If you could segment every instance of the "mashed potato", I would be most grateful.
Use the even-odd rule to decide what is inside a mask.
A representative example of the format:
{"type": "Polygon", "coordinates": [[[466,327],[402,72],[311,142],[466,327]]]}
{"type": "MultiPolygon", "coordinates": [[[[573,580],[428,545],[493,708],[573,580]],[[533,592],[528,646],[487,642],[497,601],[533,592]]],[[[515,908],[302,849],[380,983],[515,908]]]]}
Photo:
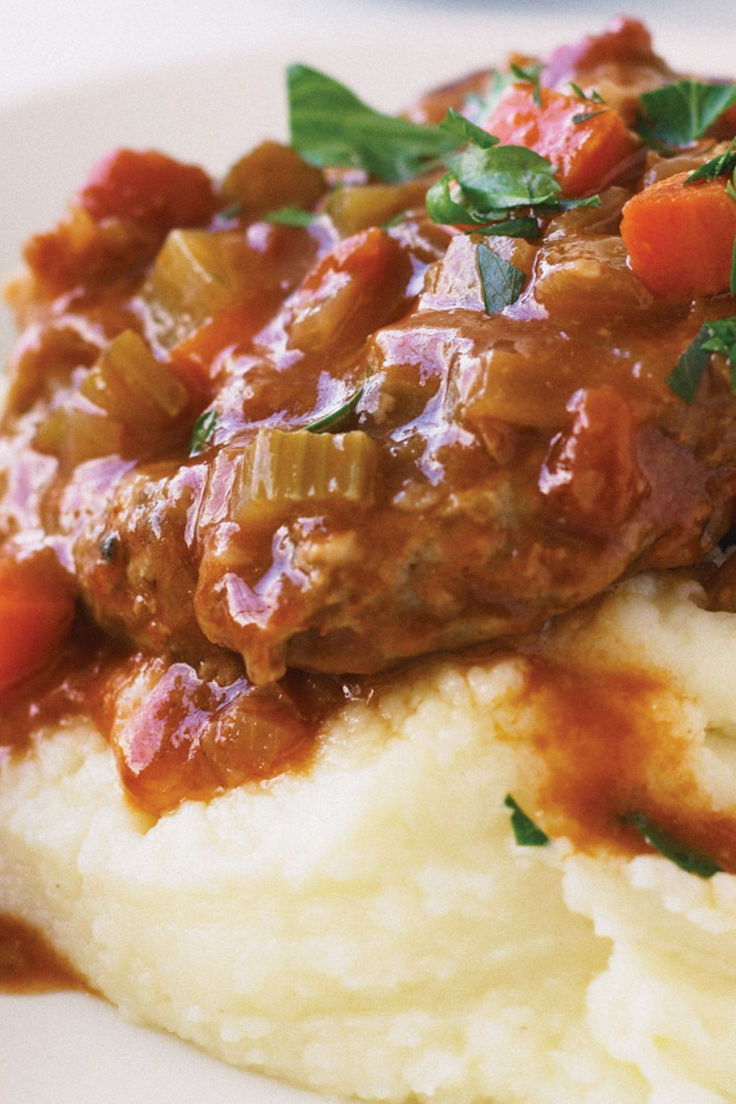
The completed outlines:
{"type": "MultiPolygon", "coordinates": [[[[225,1059],[324,1092],[374,1100],[517,1104],[711,1104],[732,1100],[736,1074],[736,878],[720,873],[708,881],[686,873],[662,855],[585,854],[561,837],[541,848],[517,845],[503,798],[510,792],[548,828],[535,797],[545,779],[537,739],[545,722],[528,691],[529,659],[513,654],[462,665],[448,661],[387,684],[375,702],[350,705],[326,728],[314,766],[258,787],[242,787],[207,802],[190,801],[155,822],[134,810],[122,795],[111,751],[93,729],[80,723],[38,735],[33,753],[4,767],[0,792],[0,897],[12,911],[44,929],[86,978],[131,1018],[172,1031],[225,1059]]],[[[736,698],[728,676],[736,664],[736,616],[704,611],[697,586],[650,575],[623,585],[594,609],[563,619],[545,645],[546,652],[611,670],[632,665],[656,672],[659,690],[647,707],[671,726],[673,742],[685,741],[714,808],[728,808],[734,791],[736,698]]]]}
{"type": "Polygon", "coordinates": [[[736,87],[684,79],[653,51],[650,34],[637,20],[619,19],[606,31],[519,67],[477,74],[426,96],[400,118],[380,114],[326,75],[299,64],[289,69],[291,145],[265,141],[239,158],[221,179],[155,151],[117,150],[94,167],[55,228],[31,237],[9,296],[19,323],[0,435],[0,911],[40,929],[87,982],[131,1019],[176,1034],[229,1063],[328,1095],[394,1104],[736,1104],[736,552],[736,317],[734,302],[736,87]]]}

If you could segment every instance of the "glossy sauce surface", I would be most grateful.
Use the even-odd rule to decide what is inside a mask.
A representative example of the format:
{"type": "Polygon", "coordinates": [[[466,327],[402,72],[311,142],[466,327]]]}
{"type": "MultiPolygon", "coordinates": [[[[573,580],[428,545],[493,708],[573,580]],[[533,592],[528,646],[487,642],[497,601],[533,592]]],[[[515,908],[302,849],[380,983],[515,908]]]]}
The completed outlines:
{"type": "Polygon", "coordinates": [[[36,993],[59,990],[86,989],[86,985],[76,974],[51,948],[37,931],[13,917],[0,914],[0,990],[9,993],[36,993]]]}
{"type": "MultiPolygon", "coordinates": [[[[55,228],[32,237],[25,249],[26,270],[9,295],[22,333],[11,359],[9,396],[0,428],[0,573],[24,591],[18,609],[0,609],[5,625],[29,625],[52,578],[63,575],[64,618],[46,604],[48,631],[23,677],[6,662],[0,745],[19,754],[34,729],[80,715],[92,716],[112,746],[128,796],[154,818],[192,799],[308,766],[324,719],[404,664],[494,640],[501,649],[641,568],[667,569],[700,564],[733,523],[736,484],[736,404],[725,357],[711,356],[694,401],[685,403],[667,383],[673,367],[704,324],[734,311],[728,293],[683,300],[654,295],[633,272],[620,231],[622,211],[635,193],[668,170],[667,161],[624,127],[625,156],[596,177],[600,193],[591,204],[544,206],[526,239],[434,222],[424,200],[437,170],[397,184],[372,179],[364,169],[313,166],[292,149],[266,142],[237,161],[222,181],[154,152],[117,151],[93,169],[55,228]],[[521,276],[518,296],[490,308],[483,268],[489,256],[521,276]],[[280,225],[270,204],[302,206],[306,225],[280,225]]],[[[531,690],[560,721],[549,744],[549,807],[568,810],[572,836],[634,846],[627,822],[638,772],[646,770],[640,741],[598,718],[627,715],[615,702],[648,697],[645,684],[595,681],[579,695],[574,671],[547,687],[541,674],[531,690]],[[613,772],[598,780],[584,743],[620,749],[621,794],[613,772]]],[[[638,22],[624,19],[602,35],[551,55],[542,66],[552,95],[575,79],[605,78],[612,108],[630,128],[637,92],[675,79],[638,22]]],[[[420,103],[413,117],[434,121],[449,105],[470,111],[484,80],[473,78],[420,103]]],[[[709,134],[680,154],[694,166],[708,160],[717,140],[709,134]]],[[[674,812],[645,794],[649,813],[679,829],[674,812]]],[[[577,157],[585,114],[567,151],[577,157]]]]}

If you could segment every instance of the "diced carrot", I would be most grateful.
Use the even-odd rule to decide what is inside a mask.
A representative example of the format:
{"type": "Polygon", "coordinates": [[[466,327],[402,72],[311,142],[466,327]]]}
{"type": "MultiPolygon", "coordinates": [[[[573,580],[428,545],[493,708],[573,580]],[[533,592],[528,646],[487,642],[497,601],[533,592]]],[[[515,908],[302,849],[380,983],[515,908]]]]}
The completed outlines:
{"type": "Polygon", "coordinates": [[[55,560],[41,556],[22,561],[7,555],[0,560],[0,693],[45,666],[64,642],[71,627],[74,611],[74,602],[61,570],[55,560]]]}
{"type": "Polygon", "coordinates": [[[185,164],[156,151],[137,151],[119,148],[101,160],[92,170],[77,197],[79,204],[96,220],[112,217],[122,217],[164,229],[202,225],[210,219],[217,205],[213,184],[205,171],[196,165],[185,164]]]}
{"type": "Polygon", "coordinates": [[[613,179],[637,148],[637,140],[631,136],[618,112],[601,104],[541,87],[537,91],[531,83],[522,82],[510,86],[503,94],[489,118],[484,121],[484,127],[504,144],[520,145],[533,150],[548,160],[557,170],[556,176],[565,196],[578,197],[592,193],[613,179]]]}
{"type": "Polygon", "coordinates": [[[651,292],[667,298],[685,300],[718,294],[729,290],[734,242],[736,236],[736,202],[728,195],[726,178],[685,183],[689,174],[679,173],[654,183],[634,196],[624,205],[621,230],[632,270],[651,292]]]}
{"type": "Polygon", "coordinates": [[[375,226],[343,240],[322,258],[309,274],[294,297],[290,331],[292,344],[307,352],[322,349],[337,342],[349,347],[360,345],[370,332],[392,320],[406,294],[411,274],[411,265],[407,254],[397,240],[375,226]]]}
{"type": "Polygon", "coordinates": [[[193,365],[199,366],[196,378],[201,386],[209,381],[210,374],[217,366],[217,356],[225,350],[245,343],[251,339],[276,310],[283,296],[267,288],[262,294],[248,299],[216,314],[172,347],[170,353],[173,370],[182,378],[186,378],[193,365]]]}

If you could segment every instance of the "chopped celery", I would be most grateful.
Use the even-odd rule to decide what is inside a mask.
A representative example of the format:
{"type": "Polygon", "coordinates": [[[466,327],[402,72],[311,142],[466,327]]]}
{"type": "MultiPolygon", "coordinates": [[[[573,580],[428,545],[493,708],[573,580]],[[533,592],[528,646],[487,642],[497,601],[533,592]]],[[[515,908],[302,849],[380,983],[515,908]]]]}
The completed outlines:
{"type": "Polygon", "coordinates": [[[378,447],[375,441],[362,431],[353,431],[342,434],[316,434],[304,429],[289,431],[268,428],[260,430],[244,451],[242,475],[234,505],[237,520],[247,520],[275,505],[341,499],[348,502],[365,504],[372,501],[378,457],[378,447]]]}
{"type": "Polygon", "coordinates": [[[327,205],[328,212],[340,233],[345,236],[349,236],[369,227],[382,225],[390,221],[393,217],[410,208],[423,205],[427,186],[420,181],[412,181],[404,184],[368,184],[337,188],[331,195],[327,205]]]}
{"type": "Polygon", "coordinates": [[[98,407],[124,422],[166,423],[180,414],[189,403],[188,389],[168,367],[156,360],[141,336],[132,330],[126,330],[113,339],[105,349],[80,386],[80,393],[98,407]]]}
{"type": "Polygon", "coordinates": [[[147,312],[152,335],[163,348],[170,348],[191,335],[220,312],[234,306],[253,281],[253,262],[252,253],[241,231],[228,230],[218,231],[176,229],[168,234],[142,291],[142,300],[147,312]]]}
{"type": "Polygon", "coordinates": [[[70,401],[57,407],[38,428],[33,443],[38,451],[57,456],[65,468],[69,469],[87,461],[103,456],[122,453],[124,428],[120,422],[112,419],[103,411],[70,401]]]}
{"type": "Polygon", "coordinates": [[[237,204],[239,214],[246,219],[256,218],[283,207],[292,206],[311,208],[326,190],[327,185],[321,170],[307,163],[293,148],[271,141],[265,141],[245,155],[230,168],[223,181],[220,192],[223,203],[227,206],[237,204]]]}
{"type": "Polygon", "coordinates": [[[134,331],[127,329],[110,341],[77,389],[52,411],[37,429],[33,444],[39,451],[56,455],[67,468],[104,455],[149,456],[177,441],[189,419],[190,395],[186,386],[166,365],[156,360],[141,336],[134,331]]]}

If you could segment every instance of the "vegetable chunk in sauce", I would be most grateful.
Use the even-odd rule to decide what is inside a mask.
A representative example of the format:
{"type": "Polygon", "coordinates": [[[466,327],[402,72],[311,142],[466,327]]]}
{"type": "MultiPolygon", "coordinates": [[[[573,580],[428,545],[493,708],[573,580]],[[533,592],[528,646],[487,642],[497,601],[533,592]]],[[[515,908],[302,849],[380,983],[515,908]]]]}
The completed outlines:
{"type": "Polygon", "coordinates": [[[11,716],[21,716],[23,695],[88,695],[91,709],[111,734],[127,787],[152,811],[303,760],[311,724],[357,690],[354,676],[374,676],[414,657],[524,635],[639,569],[699,566],[731,526],[736,482],[736,403],[732,380],[735,206],[731,149],[736,91],[671,72],[638,22],[620,19],[607,31],[541,59],[522,58],[429,95],[398,120],[374,111],[345,88],[303,66],[291,71],[293,146],[267,142],[238,160],[222,182],[155,152],[118,151],[94,168],[56,228],[27,242],[26,269],[8,291],[22,331],[13,354],[0,445],[1,578],[19,578],[20,598],[0,599],[0,637],[19,639],[18,653],[0,678],[11,716]],[[678,145],[656,138],[657,90],[683,88],[704,104],[699,126],[678,145]],[[73,624],[94,639],[87,668],[82,653],[73,672],[58,657],[73,624]],[[708,256],[716,235],[719,265],[694,261],[683,280],[680,255],[708,256]],[[143,701],[148,735],[125,713],[131,695],[143,701]],[[687,236],[673,248],[671,229],[687,209],[687,236]],[[698,379],[686,394],[679,382],[695,358],[698,379]],[[18,605],[42,611],[33,634],[18,605]],[[242,725],[245,749],[237,751],[230,715],[242,725]],[[332,97],[332,122],[325,130],[323,90],[332,97]],[[706,193],[717,193],[718,220],[710,220],[706,193]]]}

